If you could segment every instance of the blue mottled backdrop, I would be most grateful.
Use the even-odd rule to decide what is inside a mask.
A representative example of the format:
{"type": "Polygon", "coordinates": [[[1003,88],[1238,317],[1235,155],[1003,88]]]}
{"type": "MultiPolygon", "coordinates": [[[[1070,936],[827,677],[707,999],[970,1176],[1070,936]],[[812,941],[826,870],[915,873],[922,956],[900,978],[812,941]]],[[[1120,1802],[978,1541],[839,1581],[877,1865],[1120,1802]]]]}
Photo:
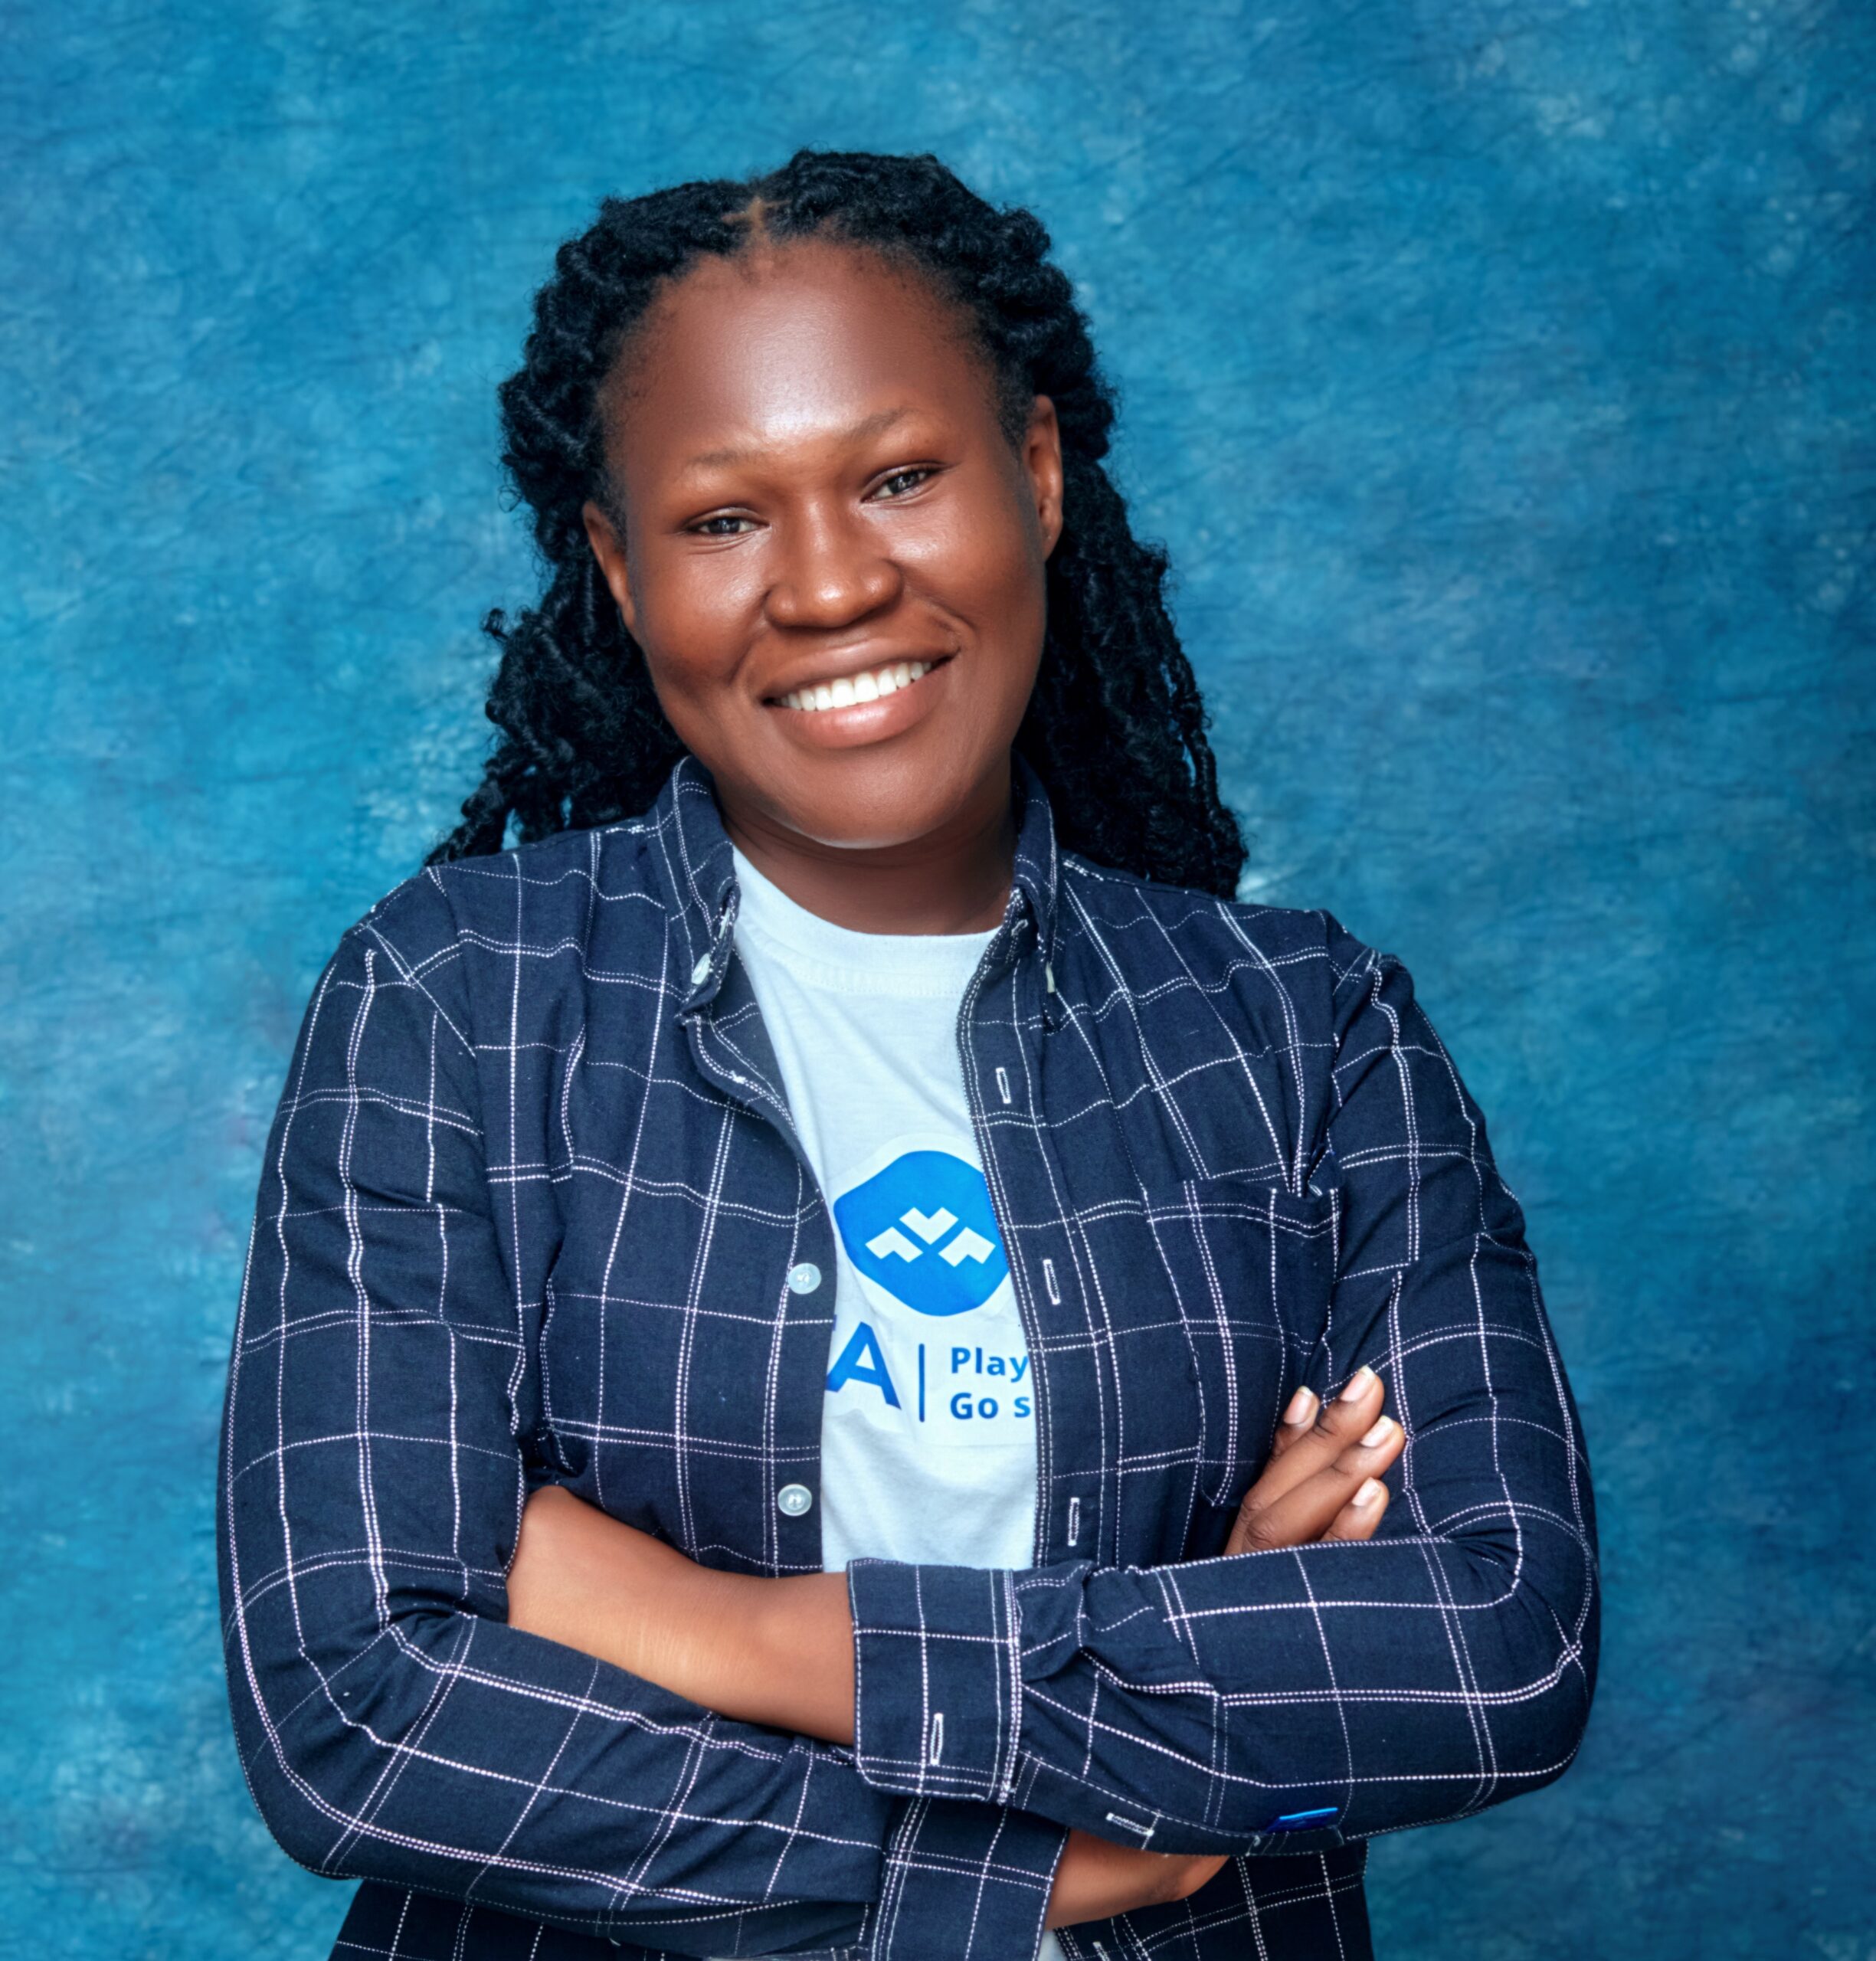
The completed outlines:
{"type": "Polygon", "coordinates": [[[214,1438],[260,1151],[304,1000],[338,933],[417,863],[477,771],[486,605],[529,596],[529,556],[499,494],[493,386],[516,355],[531,290],[603,192],[773,164],[800,143],[938,152],[987,195],[1036,208],[1082,289],[1124,403],[1123,481],[1180,574],[1177,612],[1213,703],[1225,785],[1255,842],[1247,892],[1333,911],[1407,962],[1481,1100],[1530,1223],[1599,1478],[1607,1594],[1603,1679],[1584,1751],[1560,1783],[1474,1820],[1377,1841],[1370,1889],[1384,1958],[1876,1956],[1876,1625],[1870,1546],[1872,701],[1876,13],[1864,0],[1224,0],[609,6],[15,0],[0,76],[0,394],[5,421],[0,613],[7,819],[0,840],[0,1259],[5,1666],[0,1668],[0,1947],[34,1957],[323,1956],[345,1894],[289,1865],[248,1806],[224,1708],[211,1553],[214,1438]]]}

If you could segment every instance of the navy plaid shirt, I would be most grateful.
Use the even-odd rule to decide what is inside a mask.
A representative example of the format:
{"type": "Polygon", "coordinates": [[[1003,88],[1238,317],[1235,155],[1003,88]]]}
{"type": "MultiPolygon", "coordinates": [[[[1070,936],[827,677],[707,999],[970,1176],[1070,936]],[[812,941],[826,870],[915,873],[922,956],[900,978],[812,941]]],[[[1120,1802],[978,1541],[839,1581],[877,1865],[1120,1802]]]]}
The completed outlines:
{"type": "Polygon", "coordinates": [[[737,887],[708,775],[687,759],[645,817],[422,872],[346,931],[309,1003],[267,1144],[231,1366],[219,1494],[222,1602],[234,1726],[250,1789],[282,1845],[315,1871],[363,1879],[336,1952],[409,1960],[802,1953],[870,1961],[1026,1961],[1069,1826],[1160,1851],[1235,1855],[1192,1899],[1063,1931],[1070,1961],[1369,1954],[1361,1873],[1372,1835],[1466,1815],[1556,1779],[1579,1746],[1596,1678],[1599,1601],[1590,1465],[1516,1202],[1493,1167],[1482,1120],[1396,961],[1356,942],[1328,915],[1227,903],[1058,855],[1046,797],[1025,768],[1013,892],[958,1020],[963,1076],[1035,1367],[1039,1472],[1033,1567],[1011,1572],[863,1560],[850,1568],[859,1684],[852,1749],[725,1719],[624,1671],[506,1624],[504,1581],[529,1491],[553,1481],[710,1566],[769,1576],[820,1570],[819,1508],[781,1509],[784,1485],[815,1492],[837,1258],[831,1219],[794,1137],[768,1038],[732,948],[737,887]],[[1223,1557],[1220,1548],[1298,1384],[1328,1397],[1365,1361],[1408,1434],[1376,1538],[1223,1557]]]}

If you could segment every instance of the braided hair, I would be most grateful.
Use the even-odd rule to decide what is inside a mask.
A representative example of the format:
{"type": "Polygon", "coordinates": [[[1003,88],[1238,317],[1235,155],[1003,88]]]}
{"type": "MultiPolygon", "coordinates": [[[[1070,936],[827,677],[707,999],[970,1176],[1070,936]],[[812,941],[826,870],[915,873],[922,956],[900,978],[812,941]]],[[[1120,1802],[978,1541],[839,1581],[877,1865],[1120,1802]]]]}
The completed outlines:
{"type": "Polygon", "coordinates": [[[661,711],[642,652],[627,630],[587,539],[581,512],[589,497],[609,509],[601,394],[620,355],[660,290],[709,253],[732,258],[756,242],[817,237],[846,242],[918,272],[974,332],[989,368],[1003,434],[1019,450],[1036,394],[1053,399],[1059,428],[1064,477],[1062,529],[1046,565],[1046,634],[1036,686],[1015,742],[1046,785],[1064,848],[1155,880],[1232,896],[1246,854],[1235,820],[1220,800],[1200,692],[1161,597],[1167,555],[1133,536],[1124,502],[1103,468],[1115,408],[1067,276],[1047,260],[1049,234],[1026,209],[993,208],[933,156],[801,150],[778,170],[745,180],[706,179],[602,204],[595,224],[558,250],[554,276],[537,295],[522,367],[499,388],[506,470],[529,506],[548,579],[539,604],[511,620],[498,608],[483,624],[503,650],[485,711],[500,732],[458,825],[429,853],[428,863],[502,850],[511,818],[522,843],[638,814],[653,800],[684,748],[661,711]]]}

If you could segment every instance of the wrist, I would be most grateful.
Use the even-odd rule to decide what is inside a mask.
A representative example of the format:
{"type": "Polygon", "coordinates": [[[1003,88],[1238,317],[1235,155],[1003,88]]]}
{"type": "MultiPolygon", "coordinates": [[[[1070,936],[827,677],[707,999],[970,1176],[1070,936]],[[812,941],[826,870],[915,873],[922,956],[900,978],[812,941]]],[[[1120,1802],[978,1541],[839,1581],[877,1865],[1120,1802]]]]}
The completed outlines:
{"type": "Polygon", "coordinates": [[[681,1557],[660,1570],[646,1603],[640,1632],[645,1644],[645,1665],[639,1673],[723,1716],[753,1720],[737,1705],[761,1665],[754,1627],[760,1618],[763,1592],[773,1583],[737,1573],[719,1573],[681,1557]]]}
{"type": "Polygon", "coordinates": [[[735,1581],[745,1591],[715,1608],[732,1622],[721,1691],[726,1699],[712,1704],[724,1713],[828,1741],[850,1743],[853,1735],[854,1666],[853,1629],[844,1574],[834,1573],[735,1581]]]}
{"type": "Polygon", "coordinates": [[[707,1569],[653,1536],[614,1521],[558,1488],[548,1487],[530,1498],[509,1583],[509,1623],[592,1655],[722,1715],[844,1743],[853,1740],[855,1664],[853,1625],[845,1573],[814,1573],[775,1579],[707,1569]]]}
{"type": "Polygon", "coordinates": [[[1115,1844],[1076,1828],[1069,1832],[1056,1871],[1043,1924],[1048,1929],[1104,1919],[1150,1906],[1176,1902],[1191,1897],[1226,1863],[1224,1856],[1157,1854],[1115,1844]]]}

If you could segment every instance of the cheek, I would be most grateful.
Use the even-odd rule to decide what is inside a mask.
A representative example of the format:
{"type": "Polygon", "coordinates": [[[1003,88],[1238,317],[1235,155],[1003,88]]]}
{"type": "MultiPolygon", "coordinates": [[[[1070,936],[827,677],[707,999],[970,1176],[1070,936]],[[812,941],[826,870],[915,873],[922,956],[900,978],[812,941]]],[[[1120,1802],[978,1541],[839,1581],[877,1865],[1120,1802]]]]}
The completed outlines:
{"type": "Polygon", "coordinates": [[[646,567],[641,576],[638,637],[658,692],[668,707],[677,699],[700,699],[732,677],[747,644],[751,611],[759,607],[761,584],[751,558],[738,561],[728,555],[646,567]]]}
{"type": "Polygon", "coordinates": [[[982,646],[1019,665],[1039,651],[1046,606],[1046,561],[1025,510],[1005,506],[992,516],[978,513],[939,528],[899,554],[909,575],[942,604],[966,621],[982,646]]]}
{"type": "Polygon", "coordinates": [[[1013,522],[987,549],[976,568],[980,647],[988,655],[985,707],[994,701],[996,720],[1011,736],[1026,706],[1039,662],[1046,620],[1046,562],[1025,529],[1013,522]]]}

